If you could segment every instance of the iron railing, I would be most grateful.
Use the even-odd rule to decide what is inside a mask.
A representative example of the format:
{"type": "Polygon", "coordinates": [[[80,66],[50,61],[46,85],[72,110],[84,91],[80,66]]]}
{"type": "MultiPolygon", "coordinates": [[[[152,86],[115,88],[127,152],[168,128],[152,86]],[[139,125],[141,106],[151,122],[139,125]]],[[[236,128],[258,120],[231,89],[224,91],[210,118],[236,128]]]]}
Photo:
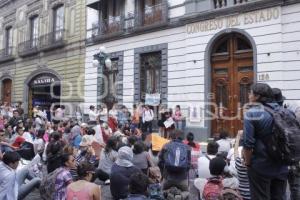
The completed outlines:
{"type": "Polygon", "coordinates": [[[0,51],[0,62],[5,62],[13,60],[15,57],[14,53],[16,52],[14,52],[15,48],[11,46],[9,47],[7,47],[1,50],[0,51]]]}
{"type": "Polygon", "coordinates": [[[22,56],[26,56],[38,53],[39,51],[39,39],[37,38],[33,38],[35,39],[31,39],[27,41],[20,43],[19,44],[18,49],[18,53],[22,58],[22,56]]]}
{"type": "Polygon", "coordinates": [[[86,43],[92,43],[95,41],[103,39],[130,33],[143,29],[146,29],[167,24],[168,20],[168,5],[163,3],[151,7],[147,7],[142,11],[134,13],[128,13],[126,17],[122,15],[121,16],[111,17],[108,19],[102,20],[99,25],[87,30],[87,38],[86,43]]]}
{"type": "Polygon", "coordinates": [[[109,37],[121,34],[124,32],[124,16],[117,16],[115,17],[111,17],[108,19],[102,20],[102,22],[98,25],[100,26],[95,26],[91,29],[88,29],[87,32],[87,38],[91,40],[105,38],[105,37],[109,37]]]}
{"type": "Polygon", "coordinates": [[[214,8],[217,9],[223,8],[236,5],[243,4],[248,2],[252,0],[212,0],[214,5],[214,8]]]}
{"type": "Polygon", "coordinates": [[[168,19],[168,5],[164,3],[162,3],[149,7],[151,6],[146,6],[145,9],[135,14],[135,27],[145,27],[150,26],[161,25],[167,23],[168,19]]]}
{"type": "Polygon", "coordinates": [[[64,29],[60,29],[62,30],[57,30],[41,36],[39,40],[39,43],[41,50],[50,50],[54,48],[57,48],[62,47],[65,45],[66,41],[65,42],[66,34],[66,30],[64,29]]]}

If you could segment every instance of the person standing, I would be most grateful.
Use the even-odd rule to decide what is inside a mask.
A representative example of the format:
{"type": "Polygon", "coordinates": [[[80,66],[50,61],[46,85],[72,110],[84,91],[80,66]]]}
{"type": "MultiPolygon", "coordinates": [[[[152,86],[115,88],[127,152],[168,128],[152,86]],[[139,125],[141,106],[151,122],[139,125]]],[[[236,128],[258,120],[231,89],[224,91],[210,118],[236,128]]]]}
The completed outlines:
{"type": "Polygon", "coordinates": [[[175,128],[181,130],[182,130],[183,126],[182,128],[182,120],[183,118],[181,110],[180,105],[176,105],[175,111],[173,115],[173,117],[175,124],[175,128]]]}
{"type": "Polygon", "coordinates": [[[90,107],[89,114],[89,123],[94,124],[96,124],[97,118],[98,118],[100,114],[95,111],[95,106],[91,105],[90,107]]]}
{"type": "Polygon", "coordinates": [[[280,106],[276,103],[273,103],[273,92],[269,85],[262,83],[256,83],[251,86],[251,90],[249,94],[250,108],[245,114],[244,118],[244,122],[243,155],[245,160],[244,162],[248,169],[248,174],[250,186],[251,199],[272,199],[283,200],[285,199],[288,170],[287,166],[273,160],[268,154],[266,150],[266,146],[263,141],[263,138],[269,137],[274,133],[272,132],[273,126],[273,117],[265,110],[263,106],[267,106],[272,109],[276,110],[280,106]]]}
{"type": "MultiPolygon", "coordinates": [[[[289,168],[288,180],[290,192],[290,199],[292,200],[296,200],[300,199],[300,165],[299,163],[291,166],[289,166],[289,168]]],[[[282,94],[281,90],[278,88],[272,88],[273,93],[274,97],[274,101],[278,103],[279,105],[279,106],[283,107],[284,100],[286,99],[282,94]]],[[[298,121],[299,121],[298,117],[297,112],[292,112],[294,111],[290,109],[289,109],[295,116],[298,121]]],[[[293,110],[295,111],[297,111],[297,109],[293,110]]]]}
{"type": "Polygon", "coordinates": [[[144,134],[147,133],[151,134],[152,132],[152,122],[154,118],[154,114],[152,109],[147,105],[146,105],[142,115],[142,122],[143,120],[142,130],[144,134]]]}

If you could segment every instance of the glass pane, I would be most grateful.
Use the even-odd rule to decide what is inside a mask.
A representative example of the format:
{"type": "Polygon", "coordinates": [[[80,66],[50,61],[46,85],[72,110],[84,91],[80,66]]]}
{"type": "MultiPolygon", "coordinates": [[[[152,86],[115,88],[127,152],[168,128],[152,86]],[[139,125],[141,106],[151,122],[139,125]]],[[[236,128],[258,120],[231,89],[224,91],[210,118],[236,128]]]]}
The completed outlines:
{"type": "Polygon", "coordinates": [[[228,69],[226,68],[216,68],[214,69],[215,73],[216,74],[220,75],[223,74],[227,74],[228,73],[228,69]]]}
{"type": "Polygon", "coordinates": [[[155,53],[151,53],[143,54],[141,55],[141,93],[155,93],[160,91],[160,87],[161,65],[161,52],[153,52],[155,53]],[[146,76],[144,77],[142,77],[142,76],[146,76]]]}
{"type": "Polygon", "coordinates": [[[237,50],[251,50],[252,49],[250,44],[245,40],[241,38],[237,38],[237,50]]]}
{"type": "Polygon", "coordinates": [[[243,67],[238,67],[238,71],[241,72],[252,72],[253,70],[253,66],[241,66],[243,67]]]}
{"type": "Polygon", "coordinates": [[[62,35],[63,31],[62,31],[64,28],[64,7],[62,6],[59,7],[54,10],[55,13],[54,14],[55,20],[54,18],[55,22],[54,29],[55,35],[55,39],[58,40],[62,38],[62,35]]]}
{"type": "Polygon", "coordinates": [[[228,107],[228,97],[227,86],[223,80],[222,80],[218,82],[216,86],[216,102],[219,107],[228,107]]]}
{"type": "Polygon", "coordinates": [[[215,53],[224,53],[228,52],[228,40],[226,40],[220,44],[216,49],[215,53]]]}
{"type": "Polygon", "coordinates": [[[249,95],[251,84],[246,82],[247,83],[242,83],[244,82],[240,83],[240,99],[241,107],[245,105],[245,104],[249,102],[248,93],[249,95]]]}

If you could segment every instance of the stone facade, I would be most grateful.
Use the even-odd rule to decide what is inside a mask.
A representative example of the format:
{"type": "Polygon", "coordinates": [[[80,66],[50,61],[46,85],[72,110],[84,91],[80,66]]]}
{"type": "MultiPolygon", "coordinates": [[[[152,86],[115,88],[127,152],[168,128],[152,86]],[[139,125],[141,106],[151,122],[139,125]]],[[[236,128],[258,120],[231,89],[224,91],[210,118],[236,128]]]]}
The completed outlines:
{"type": "Polygon", "coordinates": [[[18,0],[12,1],[0,0],[0,49],[5,49],[6,41],[6,29],[11,26],[12,32],[12,59],[2,59],[0,54],[0,89],[3,80],[8,78],[12,80],[12,86],[11,99],[12,103],[19,101],[23,101],[25,110],[28,111],[29,91],[29,82],[35,77],[44,73],[55,75],[59,80],[61,85],[61,90],[60,103],[65,104],[70,114],[73,113],[74,105],[82,101],[83,91],[84,72],[85,40],[85,0],[18,0]],[[63,6],[63,27],[60,33],[60,41],[53,43],[51,37],[57,37],[53,35],[54,19],[54,9],[59,6],[63,6]],[[26,44],[30,43],[30,19],[37,16],[38,24],[38,44],[34,48],[29,48],[26,44]]]}

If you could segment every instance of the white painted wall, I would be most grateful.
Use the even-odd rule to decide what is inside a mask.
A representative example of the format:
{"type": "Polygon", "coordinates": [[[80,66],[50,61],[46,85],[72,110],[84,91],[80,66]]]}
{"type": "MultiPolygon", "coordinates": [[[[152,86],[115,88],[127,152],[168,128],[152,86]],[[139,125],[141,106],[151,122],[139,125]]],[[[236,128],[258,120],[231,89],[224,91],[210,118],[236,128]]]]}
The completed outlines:
{"type": "MultiPolygon", "coordinates": [[[[96,74],[96,69],[91,66],[92,56],[101,45],[106,46],[108,52],[124,51],[124,57],[123,102],[126,106],[131,107],[134,99],[134,49],[141,47],[165,43],[168,43],[168,106],[173,108],[176,104],[180,104],[185,112],[190,105],[198,105],[204,108],[204,70],[205,48],[214,35],[227,27],[213,31],[194,33],[196,34],[187,34],[186,30],[186,26],[175,28],[113,41],[98,45],[87,47],[86,52],[86,67],[85,98],[88,105],[96,103],[96,77],[92,74],[96,74]]],[[[269,74],[269,80],[265,81],[273,87],[278,87],[283,89],[283,94],[290,100],[300,100],[300,94],[300,4],[279,8],[281,13],[278,19],[254,24],[242,24],[235,27],[244,30],[252,36],[256,44],[257,52],[257,67],[258,75],[265,74],[269,74]]],[[[188,125],[190,126],[205,126],[202,120],[201,123],[194,123],[188,125]]],[[[182,2],[178,0],[177,3],[182,2]]]]}

